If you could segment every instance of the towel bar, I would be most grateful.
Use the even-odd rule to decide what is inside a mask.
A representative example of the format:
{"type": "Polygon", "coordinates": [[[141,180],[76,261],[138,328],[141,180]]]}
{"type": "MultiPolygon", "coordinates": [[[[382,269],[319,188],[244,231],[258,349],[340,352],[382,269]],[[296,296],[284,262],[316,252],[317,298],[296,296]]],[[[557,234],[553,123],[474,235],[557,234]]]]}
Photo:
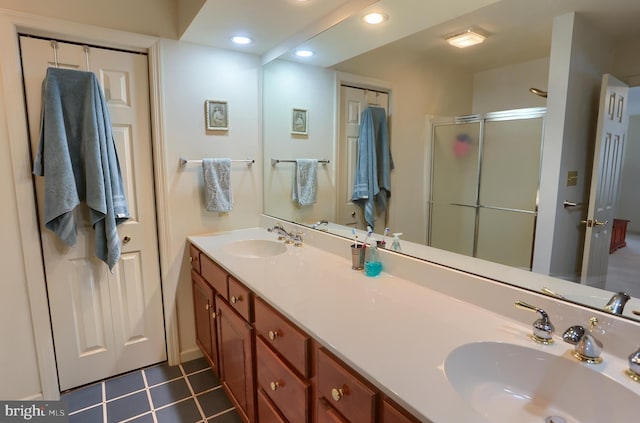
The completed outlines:
{"type": "MultiPolygon", "coordinates": [[[[272,158],[271,161],[271,165],[275,167],[277,163],[295,163],[296,161],[297,160],[287,159],[278,159],[272,158]]],[[[318,163],[325,165],[330,163],[330,159],[320,159],[322,160],[318,160],[318,163]]]]}
{"type": "MultiPolygon", "coordinates": [[[[203,160],[191,160],[185,159],[181,157],[179,160],[179,163],[181,167],[185,167],[189,164],[201,164],[203,160]]],[[[255,159],[248,158],[246,159],[234,160],[230,160],[234,163],[247,163],[248,167],[255,163],[255,159]]]]}

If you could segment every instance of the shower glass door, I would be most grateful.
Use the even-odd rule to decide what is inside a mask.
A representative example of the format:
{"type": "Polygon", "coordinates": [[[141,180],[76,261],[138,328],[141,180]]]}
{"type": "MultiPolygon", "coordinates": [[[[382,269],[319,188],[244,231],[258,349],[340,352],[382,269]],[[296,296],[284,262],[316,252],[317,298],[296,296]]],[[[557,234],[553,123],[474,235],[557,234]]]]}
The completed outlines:
{"type": "Polygon", "coordinates": [[[543,126],[545,108],[535,108],[491,113],[483,116],[473,115],[438,121],[433,127],[428,242],[430,246],[495,262],[531,270],[536,219],[543,126]]]}
{"type": "Polygon", "coordinates": [[[473,255],[476,223],[476,208],[478,191],[480,129],[482,125],[478,119],[474,122],[455,124],[448,124],[436,126],[433,133],[432,182],[430,209],[430,222],[429,245],[442,249],[466,255],[473,255]]]}

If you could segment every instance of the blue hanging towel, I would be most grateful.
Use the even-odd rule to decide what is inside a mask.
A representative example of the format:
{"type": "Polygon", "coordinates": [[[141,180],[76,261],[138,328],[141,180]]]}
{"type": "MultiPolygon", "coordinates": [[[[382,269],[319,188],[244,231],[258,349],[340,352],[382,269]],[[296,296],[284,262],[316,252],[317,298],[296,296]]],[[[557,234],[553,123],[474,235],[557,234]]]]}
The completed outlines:
{"type": "Polygon", "coordinates": [[[390,173],[394,168],[390,147],[386,113],[383,108],[370,106],[362,112],[358,143],[356,168],[352,198],[353,202],[364,210],[364,215],[367,225],[374,229],[374,223],[375,207],[384,212],[387,208],[388,198],[391,192],[390,173]]]}
{"type": "Polygon", "coordinates": [[[95,231],[95,255],[112,269],[120,258],[120,242],[116,227],[130,217],[124,193],[122,178],[113,136],[109,112],[97,79],[93,73],[66,69],[48,68],[43,85],[40,141],[34,164],[34,175],[45,176],[44,191],[44,224],[69,246],[76,245],[77,229],[73,211],[83,200],[89,208],[90,222],[95,231]]]}

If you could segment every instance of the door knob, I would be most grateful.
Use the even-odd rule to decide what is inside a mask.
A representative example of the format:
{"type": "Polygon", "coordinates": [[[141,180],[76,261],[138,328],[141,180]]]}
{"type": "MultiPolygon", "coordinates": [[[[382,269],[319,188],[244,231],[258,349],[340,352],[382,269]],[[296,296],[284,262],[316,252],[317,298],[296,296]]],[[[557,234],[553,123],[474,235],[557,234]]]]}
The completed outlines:
{"type": "Polygon", "coordinates": [[[354,218],[356,217],[356,213],[354,210],[351,214],[351,217],[354,218]]]}
{"type": "Polygon", "coordinates": [[[126,235],[123,239],[123,244],[126,244],[130,242],[131,241],[131,237],[127,236],[126,235]]]}

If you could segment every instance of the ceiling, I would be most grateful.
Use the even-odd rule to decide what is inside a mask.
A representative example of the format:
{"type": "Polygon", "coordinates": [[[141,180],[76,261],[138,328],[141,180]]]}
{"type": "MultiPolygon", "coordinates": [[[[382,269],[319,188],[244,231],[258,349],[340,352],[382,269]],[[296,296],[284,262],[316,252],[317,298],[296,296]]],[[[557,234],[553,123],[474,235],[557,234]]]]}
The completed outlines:
{"type": "Polygon", "coordinates": [[[292,49],[303,45],[315,51],[317,55],[306,62],[320,66],[333,66],[353,57],[375,49],[381,49],[392,60],[418,55],[470,66],[476,71],[500,66],[502,61],[520,62],[549,55],[552,21],[554,16],[573,11],[580,13],[596,28],[615,39],[640,38],[640,0],[409,0],[276,0],[236,0],[229,2],[206,0],[182,35],[182,40],[261,55],[264,63],[278,57],[296,60],[289,54],[292,49]],[[461,50],[448,46],[444,41],[444,36],[472,26],[479,28],[490,36],[481,46],[461,50]],[[367,11],[381,11],[389,16],[388,21],[376,27],[367,26],[359,19],[367,11]],[[228,38],[236,32],[251,36],[256,42],[250,46],[232,47],[228,38]]]}

